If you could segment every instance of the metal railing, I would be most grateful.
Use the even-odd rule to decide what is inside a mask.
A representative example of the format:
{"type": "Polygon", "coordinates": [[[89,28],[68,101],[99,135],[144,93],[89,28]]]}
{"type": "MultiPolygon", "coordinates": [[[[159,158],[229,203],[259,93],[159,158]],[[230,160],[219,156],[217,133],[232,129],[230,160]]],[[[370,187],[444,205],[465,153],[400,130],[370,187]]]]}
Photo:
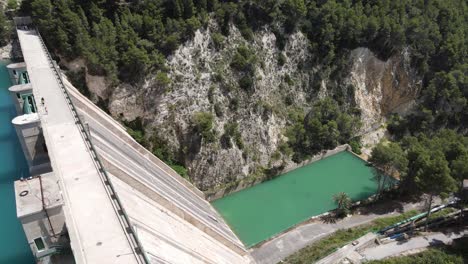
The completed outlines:
{"type": "Polygon", "coordinates": [[[63,82],[62,77],[47,48],[44,41],[37,28],[30,25],[21,25],[21,27],[27,27],[30,29],[35,30],[40,40],[43,49],[47,57],[50,66],[53,70],[56,78],[71,112],[82,137],[91,155],[94,164],[100,176],[107,193],[112,203],[115,212],[123,228],[123,230],[132,248],[134,254],[138,262],[141,263],[149,264],[149,261],[137,236],[134,229],[132,227],[128,216],[124,208],[120,199],[115,191],[115,189],[107,173],[102,164],[92,143],[90,137],[86,132],[85,127],[80,119],[77,111],[73,104],[70,96],[63,82]]]}

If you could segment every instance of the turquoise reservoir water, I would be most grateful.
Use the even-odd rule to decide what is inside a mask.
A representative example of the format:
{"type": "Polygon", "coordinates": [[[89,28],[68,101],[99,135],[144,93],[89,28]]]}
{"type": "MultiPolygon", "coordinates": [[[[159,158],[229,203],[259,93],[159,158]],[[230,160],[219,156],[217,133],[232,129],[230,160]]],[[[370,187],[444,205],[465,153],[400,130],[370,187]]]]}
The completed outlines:
{"type": "Polygon", "coordinates": [[[10,83],[8,73],[5,66],[9,63],[0,60],[0,213],[0,263],[27,264],[35,263],[21,225],[16,216],[16,211],[13,182],[22,176],[28,176],[28,168],[14,129],[10,121],[15,117],[15,108],[8,90],[10,83]]]}
{"type": "Polygon", "coordinates": [[[335,193],[345,192],[355,201],[367,198],[376,192],[377,185],[373,178],[373,170],[362,160],[349,152],[345,151],[289,172],[282,176],[270,181],[265,182],[214,201],[214,206],[226,220],[246,246],[250,247],[283,231],[311,217],[335,209],[336,205],[332,198],[335,193]]]}

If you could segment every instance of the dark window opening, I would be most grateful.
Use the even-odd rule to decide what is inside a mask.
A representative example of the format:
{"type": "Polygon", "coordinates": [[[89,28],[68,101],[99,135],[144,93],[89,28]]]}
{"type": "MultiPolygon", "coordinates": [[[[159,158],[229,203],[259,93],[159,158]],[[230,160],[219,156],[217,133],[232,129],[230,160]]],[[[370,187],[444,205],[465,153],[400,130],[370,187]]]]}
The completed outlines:
{"type": "Polygon", "coordinates": [[[45,249],[45,244],[42,237],[38,237],[40,238],[35,238],[34,241],[34,243],[38,251],[41,251],[45,249]]]}

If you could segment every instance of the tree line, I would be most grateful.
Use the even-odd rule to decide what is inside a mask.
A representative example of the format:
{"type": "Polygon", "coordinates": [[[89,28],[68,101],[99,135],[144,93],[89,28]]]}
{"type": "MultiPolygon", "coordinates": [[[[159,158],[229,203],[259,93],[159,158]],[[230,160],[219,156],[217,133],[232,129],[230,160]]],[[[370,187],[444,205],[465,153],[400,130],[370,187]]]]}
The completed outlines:
{"type": "Polygon", "coordinates": [[[387,176],[395,176],[400,178],[399,187],[400,192],[404,194],[417,195],[424,193],[428,195],[429,213],[435,196],[446,198],[453,194],[461,193],[463,188],[463,180],[468,178],[468,137],[462,135],[453,130],[441,130],[433,134],[421,133],[415,136],[407,135],[398,142],[380,142],[372,151],[370,161],[380,172],[376,178],[381,193],[387,186],[385,183],[387,176]]]}
{"type": "MultiPolygon", "coordinates": [[[[214,47],[219,49],[224,35],[229,35],[230,25],[235,25],[247,41],[252,41],[254,32],[267,25],[275,34],[278,48],[283,50],[289,34],[300,29],[310,40],[309,49],[314,56],[313,63],[331,67],[342,64],[351,49],[362,46],[367,47],[384,60],[393,54],[407,50],[411,57],[411,64],[423,79],[421,97],[416,111],[407,117],[396,115],[391,117],[388,128],[395,142],[390,148],[400,147],[409,164],[400,169],[409,185],[424,189],[420,179],[429,177],[427,171],[435,170],[439,176],[448,175],[454,179],[454,161],[448,153],[431,147],[429,143],[445,134],[447,129],[461,136],[450,136],[454,143],[464,146],[468,120],[468,68],[466,60],[468,56],[468,10],[466,0],[402,0],[398,1],[388,0],[375,1],[369,0],[316,1],[294,0],[233,1],[203,0],[139,0],[123,1],[101,0],[23,0],[19,13],[32,16],[53,52],[67,59],[84,58],[91,74],[105,75],[116,84],[120,82],[139,83],[150,73],[154,73],[160,85],[166,85],[170,82],[166,74],[165,59],[182,43],[190,39],[196,30],[207,26],[210,19],[214,19],[219,26],[219,31],[213,34],[214,47]]],[[[294,158],[297,162],[324,148],[330,148],[339,143],[351,141],[352,133],[357,125],[356,115],[337,98],[317,102],[309,113],[296,113],[291,119],[291,128],[286,131],[290,140],[286,147],[292,149],[294,158]]],[[[253,89],[252,82],[256,67],[255,56],[242,46],[231,58],[231,68],[242,76],[240,85],[247,93],[253,89]]]]}
{"type": "Polygon", "coordinates": [[[84,56],[95,71],[111,75],[116,74],[124,81],[139,80],[126,73],[123,69],[133,71],[138,74],[142,70],[161,70],[163,59],[182,43],[191,37],[196,29],[207,26],[208,19],[212,17],[219,23],[221,34],[229,35],[229,23],[235,24],[247,40],[252,40],[253,32],[265,25],[269,25],[277,36],[278,46],[283,47],[288,34],[297,30],[305,32],[311,42],[310,49],[316,54],[321,63],[332,63],[338,55],[359,46],[367,46],[382,57],[386,57],[406,47],[410,47],[414,65],[424,74],[430,72],[447,71],[466,58],[466,2],[461,0],[447,1],[428,1],[416,0],[394,1],[389,0],[377,1],[362,0],[326,1],[285,0],[245,1],[191,0],[118,1],[102,0],[88,0],[84,1],[72,0],[24,0],[21,5],[21,12],[32,15],[49,42],[62,55],[70,57],[84,56]]]}

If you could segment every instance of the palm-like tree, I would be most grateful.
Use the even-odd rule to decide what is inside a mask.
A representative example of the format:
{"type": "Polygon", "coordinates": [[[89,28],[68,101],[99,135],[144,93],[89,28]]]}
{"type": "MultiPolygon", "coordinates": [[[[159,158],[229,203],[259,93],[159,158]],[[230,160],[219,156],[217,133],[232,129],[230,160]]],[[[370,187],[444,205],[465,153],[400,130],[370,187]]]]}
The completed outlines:
{"type": "Polygon", "coordinates": [[[349,210],[351,206],[352,202],[349,196],[344,192],[342,192],[335,194],[333,197],[334,202],[337,204],[338,208],[337,208],[339,213],[337,214],[341,215],[345,215],[349,213],[349,210]]]}

